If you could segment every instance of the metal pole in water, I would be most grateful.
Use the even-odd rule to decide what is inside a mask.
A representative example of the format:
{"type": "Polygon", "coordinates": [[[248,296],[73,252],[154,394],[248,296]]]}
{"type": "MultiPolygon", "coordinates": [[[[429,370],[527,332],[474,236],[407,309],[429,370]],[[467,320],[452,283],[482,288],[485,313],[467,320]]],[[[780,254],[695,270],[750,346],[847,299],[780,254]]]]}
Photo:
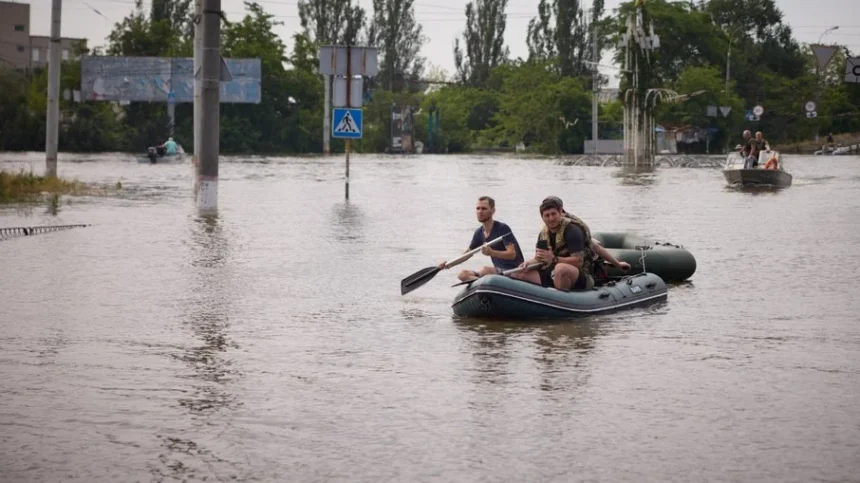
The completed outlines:
{"type": "Polygon", "coordinates": [[[194,171],[192,175],[194,188],[196,193],[197,187],[197,171],[200,159],[202,132],[201,125],[203,103],[201,99],[201,80],[197,73],[201,70],[202,60],[203,32],[202,13],[203,15],[203,0],[194,0],[194,7],[195,9],[194,22],[193,65],[193,149],[192,166],[194,171]]]}
{"type": "MultiPolygon", "coordinates": [[[[351,99],[351,84],[352,80],[351,67],[351,45],[347,44],[347,54],[346,77],[346,104],[347,108],[352,108],[351,99]]],[[[350,139],[345,139],[345,199],[349,201],[349,169],[350,139]]]]}
{"type": "Polygon", "coordinates": [[[330,147],[331,125],[331,91],[332,77],[328,75],[323,75],[324,87],[324,106],[323,129],[323,152],[324,156],[328,156],[331,154],[330,147]]]}
{"type": "Polygon", "coordinates": [[[46,155],[46,177],[57,177],[57,162],[59,119],[59,102],[61,59],[61,14],[62,0],[52,0],[51,25],[49,52],[49,79],[47,97],[46,155]]]}
{"type": "Polygon", "coordinates": [[[592,25],[593,49],[593,83],[592,106],[592,131],[593,153],[597,154],[598,150],[597,146],[598,142],[598,69],[597,63],[598,59],[598,45],[596,32],[596,28],[592,25]]]}
{"type": "Polygon", "coordinates": [[[199,214],[204,216],[217,214],[217,194],[220,123],[220,89],[221,67],[220,44],[221,0],[203,0],[203,35],[201,77],[201,89],[202,113],[200,127],[202,131],[198,169],[197,204],[199,214]]]}

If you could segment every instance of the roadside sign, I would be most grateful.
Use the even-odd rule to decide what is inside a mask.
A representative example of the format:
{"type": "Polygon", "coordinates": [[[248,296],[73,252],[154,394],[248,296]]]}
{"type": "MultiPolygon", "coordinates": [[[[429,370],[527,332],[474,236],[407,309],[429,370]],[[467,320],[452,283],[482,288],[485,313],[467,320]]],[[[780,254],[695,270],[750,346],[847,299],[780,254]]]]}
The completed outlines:
{"type": "Polygon", "coordinates": [[[764,111],[764,109],[761,105],[757,105],[753,108],[753,112],[757,117],[762,115],[764,111]]]}
{"type": "Polygon", "coordinates": [[[805,110],[808,112],[812,112],[816,110],[816,106],[815,102],[811,101],[808,101],[805,105],[805,110]]]}
{"type": "Polygon", "coordinates": [[[860,57],[852,57],[847,59],[846,66],[845,83],[860,83],[860,57]]]}
{"type": "Polygon", "coordinates": [[[720,112],[722,113],[723,117],[728,117],[728,116],[732,109],[731,106],[720,106],[720,112]]]}
{"type": "Polygon", "coordinates": [[[816,118],[817,116],[817,112],[815,111],[810,111],[806,113],[808,119],[809,118],[816,118]]]}
{"type": "Polygon", "coordinates": [[[332,137],[337,138],[354,139],[358,139],[362,137],[363,119],[363,111],[359,108],[333,108],[333,125],[332,137]]]}
{"type": "Polygon", "coordinates": [[[176,100],[175,99],[175,93],[173,92],[169,92],[167,96],[167,100],[168,104],[175,104],[176,100]]]}

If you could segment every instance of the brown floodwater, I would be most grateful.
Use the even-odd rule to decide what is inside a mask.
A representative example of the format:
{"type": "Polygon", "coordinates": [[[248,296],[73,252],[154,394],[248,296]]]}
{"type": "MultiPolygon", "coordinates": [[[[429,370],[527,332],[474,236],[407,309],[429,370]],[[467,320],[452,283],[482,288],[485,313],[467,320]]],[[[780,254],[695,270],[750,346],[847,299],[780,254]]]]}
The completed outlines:
{"type": "MultiPolygon", "coordinates": [[[[0,227],[82,223],[91,226],[0,241],[0,481],[380,481],[835,482],[860,480],[860,157],[785,157],[794,185],[782,191],[729,189],[718,169],[661,168],[647,173],[607,167],[566,167],[549,160],[498,156],[353,156],[349,202],[344,201],[343,158],[223,157],[217,219],[196,216],[190,165],[139,165],[131,155],[60,155],[60,176],[122,188],[109,196],[62,197],[56,215],[44,204],[0,206],[0,227]],[[496,218],[509,224],[525,247],[531,247],[540,226],[538,202],[550,193],[562,197],[566,208],[586,220],[594,231],[632,231],[656,240],[681,244],[695,255],[699,268],[689,282],[670,287],[667,303],[588,319],[534,323],[456,319],[451,311],[456,271],[447,271],[405,297],[398,291],[401,278],[464,251],[476,226],[473,202],[482,194],[497,199],[496,218]]],[[[44,169],[44,154],[0,154],[0,169],[44,169]]],[[[479,267],[488,261],[480,254],[462,266],[479,267]]]]}

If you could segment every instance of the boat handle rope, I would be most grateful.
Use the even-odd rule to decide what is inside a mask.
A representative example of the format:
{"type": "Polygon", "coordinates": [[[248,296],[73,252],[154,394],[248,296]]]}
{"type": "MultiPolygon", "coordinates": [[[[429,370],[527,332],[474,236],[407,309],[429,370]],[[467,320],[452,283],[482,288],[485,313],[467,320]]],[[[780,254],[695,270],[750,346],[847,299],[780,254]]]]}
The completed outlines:
{"type": "Polygon", "coordinates": [[[92,226],[88,224],[71,224],[69,225],[49,225],[25,227],[12,227],[0,228],[0,240],[3,240],[20,236],[28,236],[64,230],[74,228],[92,226]]]}

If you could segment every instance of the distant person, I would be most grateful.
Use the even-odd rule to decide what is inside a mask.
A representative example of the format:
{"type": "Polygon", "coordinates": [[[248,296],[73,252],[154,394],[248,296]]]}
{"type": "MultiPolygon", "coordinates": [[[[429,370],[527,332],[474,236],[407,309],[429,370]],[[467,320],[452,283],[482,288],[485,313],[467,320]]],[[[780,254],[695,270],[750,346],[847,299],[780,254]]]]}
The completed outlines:
{"type": "Polygon", "coordinates": [[[826,139],[828,145],[832,147],[834,143],[833,132],[829,133],[826,139]]]}
{"type": "Polygon", "coordinates": [[[748,130],[744,130],[743,135],[742,147],[740,152],[744,159],[748,157],[750,153],[750,148],[749,143],[752,136],[751,132],[748,130]]]}
{"type": "MultiPolygon", "coordinates": [[[[481,196],[476,203],[476,216],[481,225],[475,231],[469,246],[465,251],[471,250],[483,245],[487,242],[500,237],[505,236],[503,240],[487,247],[482,248],[481,253],[491,258],[493,266],[486,266],[477,271],[471,270],[464,270],[459,273],[458,279],[463,282],[474,280],[484,275],[497,274],[505,270],[516,268],[523,262],[524,256],[511,228],[506,223],[494,220],[495,208],[495,200],[488,196],[481,196]]],[[[462,261],[449,266],[446,261],[440,264],[438,268],[445,269],[450,268],[471,258],[471,256],[462,261]]]]}
{"type": "MultiPolygon", "coordinates": [[[[758,162],[759,154],[763,151],[771,150],[770,149],[768,141],[763,138],[763,134],[761,131],[757,131],[754,139],[751,139],[748,144],[750,148],[749,161],[750,159],[749,167],[754,168],[758,167],[758,162]]],[[[748,169],[746,165],[744,167],[748,169]]]]}
{"type": "Polygon", "coordinates": [[[164,148],[166,155],[173,155],[177,154],[177,143],[170,136],[167,141],[159,147],[164,148]]]}

